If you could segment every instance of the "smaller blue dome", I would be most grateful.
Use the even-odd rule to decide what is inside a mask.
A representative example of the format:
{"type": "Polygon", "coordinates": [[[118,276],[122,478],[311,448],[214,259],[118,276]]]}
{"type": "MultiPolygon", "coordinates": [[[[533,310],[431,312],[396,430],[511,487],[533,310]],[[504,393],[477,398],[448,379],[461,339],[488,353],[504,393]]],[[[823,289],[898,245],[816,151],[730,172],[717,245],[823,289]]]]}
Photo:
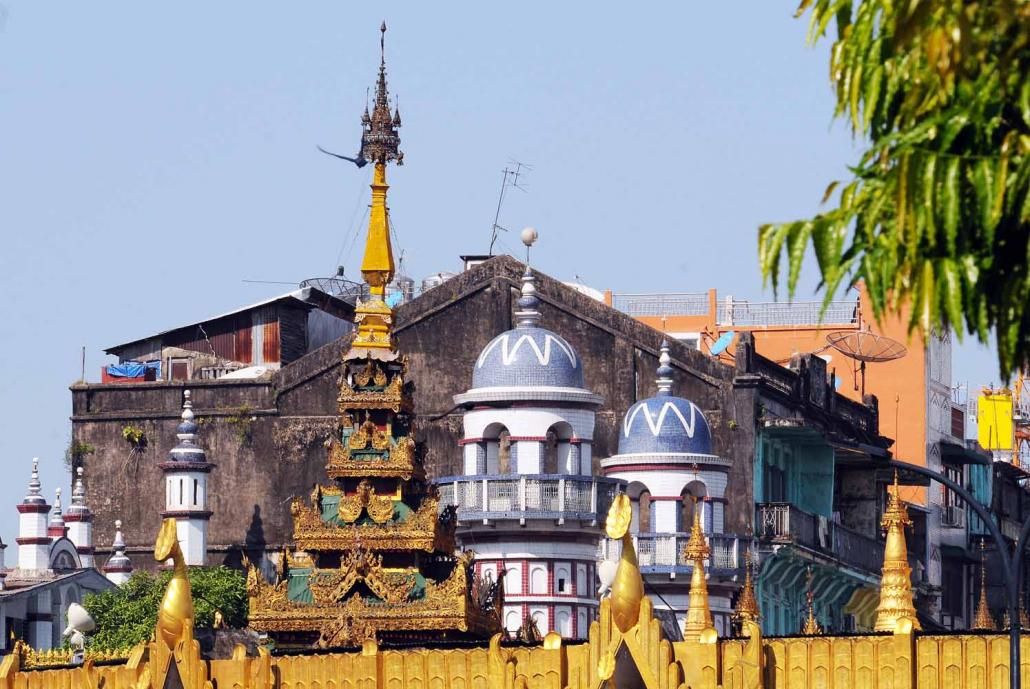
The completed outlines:
{"type": "Polygon", "coordinates": [[[584,380],[581,362],[573,347],[560,336],[544,328],[522,325],[494,338],[482,351],[476,362],[473,372],[472,389],[495,387],[541,387],[584,388],[584,380]]]}
{"type": "Polygon", "coordinates": [[[700,409],[689,400],[666,394],[660,394],[655,397],[639,401],[628,410],[624,418],[619,440],[619,454],[693,454],[712,455],[711,431],[707,421],[700,409]]]}

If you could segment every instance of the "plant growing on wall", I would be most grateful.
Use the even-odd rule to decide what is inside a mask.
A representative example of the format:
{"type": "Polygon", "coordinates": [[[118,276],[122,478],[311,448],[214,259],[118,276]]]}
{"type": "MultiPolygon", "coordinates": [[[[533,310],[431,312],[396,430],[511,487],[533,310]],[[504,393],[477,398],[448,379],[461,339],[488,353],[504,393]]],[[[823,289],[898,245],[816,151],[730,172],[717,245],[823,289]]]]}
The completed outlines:
{"type": "Polygon", "coordinates": [[[252,434],[252,428],[253,424],[256,420],[256,416],[253,415],[253,408],[246,404],[244,404],[234,410],[225,420],[233,429],[237,439],[241,445],[249,444],[252,434]]]}
{"type": "Polygon", "coordinates": [[[131,425],[127,425],[122,428],[122,437],[130,446],[129,454],[125,462],[126,471],[131,470],[134,475],[138,465],[139,458],[143,455],[147,447],[148,441],[145,432],[142,428],[131,425]]]}
{"type": "Polygon", "coordinates": [[[84,458],[88,455],[95,454],[96,450],[95,446],[87,442],[83,442],[72,438],[65,452],[64,461],[67,468],[74,472],[77,467],[82,465],[84,458]]]}

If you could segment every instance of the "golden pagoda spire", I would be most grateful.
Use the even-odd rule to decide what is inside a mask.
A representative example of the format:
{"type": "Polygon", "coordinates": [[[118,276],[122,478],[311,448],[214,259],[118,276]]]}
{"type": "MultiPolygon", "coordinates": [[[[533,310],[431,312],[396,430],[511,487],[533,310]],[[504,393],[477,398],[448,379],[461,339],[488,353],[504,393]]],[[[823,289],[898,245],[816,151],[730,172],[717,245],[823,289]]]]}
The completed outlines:
{"type": "Polygon", "coordinates": [[[352,347],[353,358],[371,354],[370,350],[393,349],[391,336],[392,310],[384,300],[386,287],[394,275],[395,268],[389,233],[389,212],[386,200],[387,193],[386,170],[387,163],[394,161],[399,165],[403,164],[403,154],[399,149],[400,138],[396,131],[401,125],[398,109],[391,116],[385,69],[385,35],[386,27],[385,22],[381,26],[381,59],[374,106],[370,116],[367,109],[362,118],[363,129],[360,158],[374,163],[374,176],[371,186],[372,196],[367,237],[361,268],[362,277],[369,286],[369,299],[358,303],[355,315],[357,330],[352,347]]]}
{"type": "Polygon", "coordinates": [[[733,619],[742,625],[746,622],[756,622],[761,618],[753,583],[752,571],[753,566],[749,556],[745,566],[746,571],[745,580],[733,614],[733,619]]]}
{"type": "Polygon", "coordinates": [[[701,527],[700,508],[696,498],[692,497],[694,504],[694,518],[691,533],[685,549],[685,557],[693,563],[693,569],[689,593],[689,601],[683,637],[687,640],[700,640],[706,630],[714,626],[709,604],[704,562],[710,556],[710,550],[701,527]]]}
{"type": "Polygon", "coordinates": [[[874,629],[878,631],[894,632],[898,622],[906,618],[910,620],[913,629],[920,630],[913,601],[913,590],[911,582],[911,569],[908,563],[907,550],[904,528],[912,524],[904,504],[901,499],[897,472],[895,472],[893,486],[889,493],[888,505],[881,522],[881,527],[887,530],[881,582],[880,598],[874,629]]]}
{"type": "Polygon", "coordinates": [[[822,630],[815,618],[814,609],[814,593],[812,585],[814,574],[810,565],[807,569],[806,594],[808,614],[805,622],[802,628],[802,634],[807,635],[818,635],[822,633],[822,630]]]}
{"type": "Polygon", "coordinates": [[[980,572],[980,592],[979,599],[972,626],[969,628],[973,630],[992,631],[996,631],[996,627],[995,622],[989,608],[986,589],[987,585],[985,559],[985,548],[983,540],[981,538],[980,549],[981,553],[980,572]]]}

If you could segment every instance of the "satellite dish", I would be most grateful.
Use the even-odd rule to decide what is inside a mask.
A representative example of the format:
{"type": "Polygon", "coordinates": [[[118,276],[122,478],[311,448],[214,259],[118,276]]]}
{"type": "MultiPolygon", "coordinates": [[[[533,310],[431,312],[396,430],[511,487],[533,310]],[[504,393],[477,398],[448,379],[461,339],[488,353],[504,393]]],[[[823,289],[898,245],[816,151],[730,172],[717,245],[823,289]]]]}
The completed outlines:
{"type": "Polygon", "coordinates": [[[619,565],[618,561],[606,559],[598,563],[597,568],[597,573],[600,583],[598,594],[601,598],[610,591],[613,582],[619,565]]]}
{"type": "Polygon", "coordinates": [[[62,635],[68,639],[69,644],[73,650],[72,664],[81,664],[84,660],[84,649],[86,641],[86,634],[96,629],[96,623],[85,608],[74,602],[68,606],[67,615],[68,625],[62,635]]]}
{"type": "Polygon", "coordinates": [[[74,602],[69,605],[67,613],[68,623],[69,628],[77,631],[86,632],[94,631],[96,625],[95,621],[84,607],[74,602]]]}
{"type": "MultiPolygon", "coordinates": [[[[847,357],[860,362],[859,369],[862,379],[861,390],[864,397],[865,391],[865,368],[867,362],[877,363],[890,361],[902,358],[907,354],[907,348],[899,342],[891,338],[873,333],[867,330],[843,331],[831,333],[826,336],[827,344],[847,357]]],[[[855,390],[859,389],[856,378],[855,390]]]]}
{"type": "Polygon", "coordinates": [[[735,331],[731,330],[722,334],[713,344],[710,349],[710,353],[712,356],[716,356],[723,352],[733,341],[736,335],[735,331]]]}

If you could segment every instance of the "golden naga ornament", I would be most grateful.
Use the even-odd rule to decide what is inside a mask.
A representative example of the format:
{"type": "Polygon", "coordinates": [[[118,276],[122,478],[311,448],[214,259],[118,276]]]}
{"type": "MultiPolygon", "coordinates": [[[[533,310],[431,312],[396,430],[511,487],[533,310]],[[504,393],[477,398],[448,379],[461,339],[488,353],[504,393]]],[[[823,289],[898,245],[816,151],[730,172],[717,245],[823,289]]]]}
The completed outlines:
{"type": "Polygon", "coordinates": [[[169,648],[173,648],[183,635],[185,624],[192,626],[195,617],[190,584],[183,554],[179,545],[175,518],[165,518],[163,522],[156,541],[154,555],[155,560],[162,563],[171,559],[173,563],[172,576],[166,588],[158,613],[157,638],[163,641],[169,648]]]}
{"type": "Polygon", "coordinates": [[[609,538],[622,540],[621,558],[611,588],[612,618],[620,631],[625,633],[637,623],[641,601],[644,597],[643,582],[639,569],[632,537],[629,533],[629,527],[632,520],[632,508],[630,500],[625,494],[619,494],[614,499],[608,513],[606,523],[606,532],[609,538]]]}

